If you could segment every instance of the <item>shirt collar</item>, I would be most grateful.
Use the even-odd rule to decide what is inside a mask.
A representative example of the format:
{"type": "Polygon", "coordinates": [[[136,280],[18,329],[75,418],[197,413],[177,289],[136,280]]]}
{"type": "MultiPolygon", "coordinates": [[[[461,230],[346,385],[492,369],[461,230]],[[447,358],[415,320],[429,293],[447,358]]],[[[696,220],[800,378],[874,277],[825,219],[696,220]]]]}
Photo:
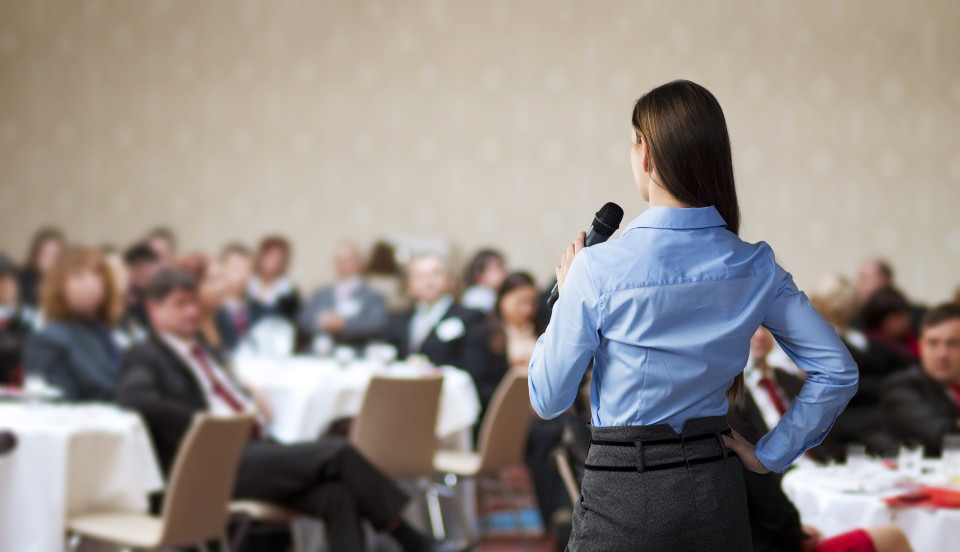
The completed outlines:
{"type": "Polygon", "coordinates": [[[451,295],[444,295],[432,304],[418,303],[416,309],[418,315],[425,315],[429,314],[438,318],[447,312],[454,301],[451,295]]]}
{"type": "Polygon", "coordinates": [[[633,220],[627,227],[624,233],[635,228],[653,228],[678,230],[711,228],[716,227],[725,227],[726,223],[714,206],[698,208],[680,208],[659,206],[649,208],[633,220]]]}
{"type": "Polygon", "coordinates": [[[180,337],[167,332],[159,333],[160,338],[165,342],[176,352],[184,358],[192,358],[191,350],[195,342],[180,337]]]}

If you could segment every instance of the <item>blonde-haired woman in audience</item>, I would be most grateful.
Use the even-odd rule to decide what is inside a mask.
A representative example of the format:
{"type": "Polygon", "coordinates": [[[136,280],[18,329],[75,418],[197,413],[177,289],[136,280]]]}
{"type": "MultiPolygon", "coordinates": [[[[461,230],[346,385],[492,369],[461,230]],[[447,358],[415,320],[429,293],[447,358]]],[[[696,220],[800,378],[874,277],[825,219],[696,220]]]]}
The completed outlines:
{"type": "Polygon", "coordinates": [[[46,325],[27,341],[24,353],[24,366],[28,375],[39,375],[61,390],[64,399],[71,401],[113,401],[117,386],[120,349],[112,333],[122,308],[121,297],[116,287],[113,274],[102,254],[91,247],[73,247],[61,255],[45,275],[41,289],[41,302],[46,325]]]}
{"type": "Polygon", "coordinates": [[[857,288],[845,277],[839,274],[827,276],[821,279],[810,295],[811,302],[824,318],[832,324],[858,366],[860,374],[858,391],[838,417],[830,435],[830,439],[842,443],[864,443],[874,453],[881,454],[890,452],[896,445],[886,434],[881,424],[880,407],[880,393],[884,375],[873,368],[873,352],[866,336],[851,326],[859,308],[857,288]]]}

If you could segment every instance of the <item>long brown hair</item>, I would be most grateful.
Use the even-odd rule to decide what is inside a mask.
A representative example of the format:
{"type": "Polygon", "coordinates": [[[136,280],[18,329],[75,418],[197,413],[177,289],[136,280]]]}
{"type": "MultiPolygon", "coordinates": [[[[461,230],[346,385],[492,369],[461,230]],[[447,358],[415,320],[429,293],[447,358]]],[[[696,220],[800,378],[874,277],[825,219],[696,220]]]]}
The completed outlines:
{"type": "MultiPolygon", "coordinates": [[[[659,179],[658,184],[683,204],[690,207],[715,207],[724,220],[729,231],[738,234],[740,227],[740,213],[735,184],[730,140],[723,112],[718,101],[707,89],[691,81],[677,80],[650,90],[636,101],[632,115],[632,122],[638,143],[642,140],[646,143],[651,170],[659,179]]],[[[741,403],[744,392],[742,371],[735,379],[727,394],[732,403],[741,403]]]]}
{"type": "Polygon", "coordinates": [[[24,267],[33,270],[39,270],[37,263],[39,259],[40,250],[47,241],[57,241],[62,247],[65,243],[65,238],[63,232],[57,228],[53,227],[43,227],[36,231],[31,240],[24,267]]]}
{"type": "Polygon", "coordinates": [[[95,315],[95,320],[109,326],[114,326],[122,311],[122,299],[115,282],[113,274],[103,255],[93,247],[76,246],[67,249],[44,277],[41,289],[41,303],[44,316],[49,321],[74,319],[75,315],[71,312],[66,297],[66,285],[69,278],[78,271],[90,269],[97,273],[104,283],[104,295],[103,300],[95,315]]]}

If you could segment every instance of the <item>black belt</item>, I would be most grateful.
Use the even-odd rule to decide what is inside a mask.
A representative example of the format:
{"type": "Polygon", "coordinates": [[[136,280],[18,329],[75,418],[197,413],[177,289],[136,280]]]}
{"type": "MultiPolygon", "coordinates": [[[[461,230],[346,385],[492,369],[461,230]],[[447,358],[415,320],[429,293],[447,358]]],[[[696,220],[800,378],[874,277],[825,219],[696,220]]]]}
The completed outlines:
{"type": "Polygon", "coordinates": [[[732,430],[728,429],[721,432],[679,438],[624,441],[596,440],[591,440],[590,445],[627,448],[636,448],[635,465],[625,466],[611,465],[585,464],[584,469],[594,471],[621,472],[640,472],[670,469],[707,463],[726,459],[729,455],[728,450],[722,441],[722,435],[730,435],[732,430]],[[672,449],[656,449],[656,455],[661,457],[659,462],[655,461],[651,462],[647,461],[645,449],[653,447],[676,447],[672,449]],[[720,450],[717,454],[701,455],[707,449],[713,448],[709,441],[714,441],[720,450]],[[680,458],[680,460],[670,460],[671,456],[680,458]]]}

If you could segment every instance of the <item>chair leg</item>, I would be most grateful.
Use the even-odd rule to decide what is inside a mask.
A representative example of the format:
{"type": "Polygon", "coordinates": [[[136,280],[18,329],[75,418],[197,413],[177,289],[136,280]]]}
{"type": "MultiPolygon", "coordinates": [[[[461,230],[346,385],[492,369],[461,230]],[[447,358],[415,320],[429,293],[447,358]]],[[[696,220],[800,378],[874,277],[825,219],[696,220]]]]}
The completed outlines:
{"type": "Polygon", "coordinates": [[[198,546],[200,552],[210,552],[209,548],[206,542],[200,542],[198,546]]]}
{"type": "Polygon", "coordinates": [[[251,523],[251,518],[245,515],[239,517],[237,527],[233,538],[232,549],[239,549],[243,542],[249,530],[251,523]]]}
{"type": "Polygon", "coordinates": [[[226,533],[221,536],[219,540],[220,552],[229,552],[233,549],[229,541],[227,534],[226,533]]]}
{"type": "Polygon", "coordinates": [[[445,529],[444,529],[442,513],[439,498],[439,493],[433,484],[425,489],[425,494],[428,510],[428,514],[434,539],[437,541],[442,541],[446,539],[445,529]]]}

